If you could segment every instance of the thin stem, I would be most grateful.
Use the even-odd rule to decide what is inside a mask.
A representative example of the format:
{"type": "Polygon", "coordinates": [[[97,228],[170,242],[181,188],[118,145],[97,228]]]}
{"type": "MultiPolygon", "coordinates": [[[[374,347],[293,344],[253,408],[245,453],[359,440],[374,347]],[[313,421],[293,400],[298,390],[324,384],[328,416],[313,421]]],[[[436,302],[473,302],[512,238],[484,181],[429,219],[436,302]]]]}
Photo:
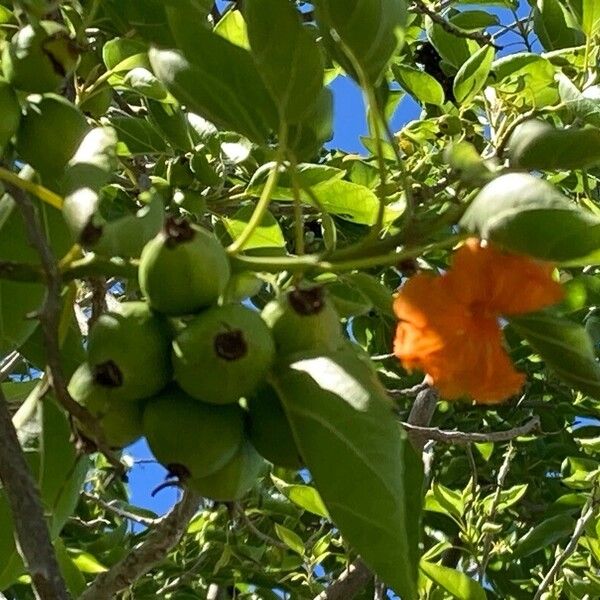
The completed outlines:
{"type": "Polygon", "coordinates": [[[0,179],[16,187],[33,195],[57,209],[61,210],[64,202],[62,197],[41,185],[31,182],[20,177],[16,174],[3,167],[0,166],[0,179]]]}
{"type": "Polygon", "coordinates": [[[270,172],[266,183],[260,198],[248,223],[240,236],[226,249],[230,255],[235,255],[239,253],[261,223],[267,212],[273,193],[276,188],[279,179],[280,169],[285,155],[285,151],[287,131],[285,127],[282,127],[279,137],[279,147],[274,165],[270,172]]]}
{"type": "MultiPolygon", "coordinates": [[[[500,502],[501,494],[507,476],[510,468],[511,463],[517,452],[511,442],[508,447],[502,464],[498,472],[496,489],[488,515],[489,521],[493,521],[495,517],[500,502]]],[[[490,554],[492,546],[493,532],[487,532],[484,537],[483,542],[482,556],[479,567],[478,576],[479,581],[482,582],[484,578],[486,569],[490,559],[490,554]]]]}
{"type": "Polygon", "coordinates": [[[294,199],[294,220],[295,242],[295,253],[298,255],[304,255],[305,251],[303,214],[300,190],[297,173],[297,166],[295,161],[290,161],[290,169],[292,181],[292,187],[294,199]]]}

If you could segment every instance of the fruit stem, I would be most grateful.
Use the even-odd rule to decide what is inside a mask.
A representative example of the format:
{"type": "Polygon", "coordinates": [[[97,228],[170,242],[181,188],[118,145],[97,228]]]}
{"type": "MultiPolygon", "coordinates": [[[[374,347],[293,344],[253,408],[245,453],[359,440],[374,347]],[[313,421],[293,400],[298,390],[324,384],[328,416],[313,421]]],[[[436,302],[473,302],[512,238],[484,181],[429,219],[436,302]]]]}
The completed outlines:
{"type": "Polygon", "coordinates": [[[55,193],[41,185],[28,181],[20,177],[16,174],[3,167],[0,166],[0,180],[3,180],[23,190],[24,191],[32,194],[41,200],[59,210],[62,210],[64,200],[61,196],[55,193]]]}
{"type": "Polygon", "coordinates": [[[258,226],[262,223],[267,211],[274,191],[278,183],[280,172],[280,168],[283,162],[286,150],[287,128],[282,126],[279,136],[279,146],[274,164],[271,170],[258,202],[248,223],[238,238],[227,248],[227,252],[233,256],[239,253],[250,238],[258,226]]]}
{"type": "Polygon", "coordinates": [[[282,257],[278,258],[245,256],[232,256],[232,263],[242,269],[260,272],[268,272],[275,273],[285,270],[292,273],[305,271],[328,272],[336,273],[380,266],[395,265],[405,260],[420,256],[425,253],[444,248],[451,247],[469,236],[466,234],[459,234],[438,242],[407,248],[399,252],[394,251],[363,257],[359,257],[347,260],[322,260],[316,255],[306,255],[299,257],[282,257]]]}

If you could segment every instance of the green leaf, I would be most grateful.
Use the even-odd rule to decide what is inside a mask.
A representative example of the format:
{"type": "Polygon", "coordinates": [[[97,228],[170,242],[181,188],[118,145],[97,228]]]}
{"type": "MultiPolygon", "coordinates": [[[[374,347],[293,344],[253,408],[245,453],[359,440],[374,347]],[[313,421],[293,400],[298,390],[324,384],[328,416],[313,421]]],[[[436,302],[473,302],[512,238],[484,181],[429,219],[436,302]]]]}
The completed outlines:
{"type": "MultiPolygon", "coordinates": [[[[0,280],[0,356],[20,347],[32,334],[38,325],[37,321],[27,317],[41,306],[45,293],[45,287],[40,284],[0,280]]],[[[29,243],[21,214],[15,202],[9,195],[0,196],[0,260],[39,265],[39,255],[29,243]]],[[[32,198],[47,237],[56,256],[63,256],[72,245],[72,239],[64,220],[61,211],[45,203],[32,198]]],[[[34,175],[33,171],[28,167],[21,172],[20,176],[28,180],[34,175]]]]}
{"type": "Polygon", "coordinates": [[[505,94],[508,94],[515,106],[530,106],[539,107],[553,104],[558,99],[558,92],[555,80],[555,68],[550,61],[546,58],[534,53],[523,52],[506,56],[496,60],[492,66],[492,75],[495,79],[494,87],[505,94]]]}
{"type": "Polygon", "coordinates": [[[77,566],[73,561],[64,543],[61,538],[57,538],[54,543],[54,546],[61,573],[64,579],[68,589],[72,597],[77,598],[82,594],[86,587],[86,581],[83,575],[77,566]]]}
{"type": "Polygon", "coordinates": [[[148,121],[141,118],[125,116],[111,116],[107,121],[117,132],[118,138],[117,155],[125,157],[129,157],[137,155],[143,155],[162,154],[167,152],[167,146],[163,137],[157,129],[148,121]]]}
{"type": "MultiPolygon", "coordinates": [[[[525,494],[529,484],[519,484],[500,492],[498,499],[497,509],[498,513],[502,513],[503,511],[517,503],[525,494]]],[[[495,493],[487,496],[483,501],[483,509],[489,514],[491,510],[492,506],[495,501],[495,493]]]]}
{"type": "Polygon", "coordinates": [[[486,600],[487,596],[482,586],[464,573],[454,569],[422,560],[420,564],[420,568],[432,581],[440,586],[458,600],[486,600]]]}
{"type": "Polygon", "coordinates": [[[590,167],[600,162],[600,130],[593,127],[582,128],[558,129],[547,123],[537,120],[530,120],[517,127],[509,142],[509,156],[513,166],[530,170],[570,170],[590,167]]]}
{"type": "Polygon", "coordinates": [[[454,80],[454,94],[458,103],[465,103],[470,101],[483,89],[488,77],[494,57],[494,48],[490,46],[485,46],[479,50],[464,63],[459,70],[454,80]]]}
{"type": "Polygon", "coordinates": [[[558,0],[538,0],[533,11],[533,18],[534,30],[544,48],[548,51],[577,46],[584,42],[584,37],[581,31],[575,28],[576,25],[575,20],[569,11],[564,8],[558,0]]]}
{"type": "Polygon", "coordinates": [[[443,59],[452,66],[458,69],[480,48],[478,44],[472,40],[457,36],[445,30],[438,23],[433,23],[429,17],[427,17],[427,35],[430,41],[443,59]]]}
{"type": "Polygon", "coordinates": [[[454,15],[449,19],[452,24],[466,31],[475,31],[484,29],[488,27],[500,25],[499,18],[494,14],[485,11],[475,10],[468,10],[466,11],[462,11],[454,15]]]}
{"type": "Polygon", "coordinates": [[[331,519],[318,491],[314,488],[310,486],[294,484],[289,484],[273,475],[270,476],[278,490],[288,498],[292,502],[298,506],[316,515],[326,519],[331,519]]]}
{"type": "Polygon", "coordinates": [[[593,346],[590,338],[582,326],[549,313],[542,312],[510,319],[510,323],[517,333],[527,340],[527,341],[545,362],[548,367],[559,377],[574,388],[596,399],[600,399],[600,365],[596,360],[593,346]]]}
{"type": "Polygon", "coordinates": [[[315,5],[317,21],[327,43],[328,48],[340,65],[361,85],[363,76],[372,87],[379,83],[392,59],[404,43],[404,29],[407,13],[405,0],[315,0],[315,5]]]}
{"type": "Polygon", "coordinates": [[[149,63],[147,53],[147,44],[133,39],[116,37],[108,41],[103,47],[102,53],[104,64],[108,70],[119,71],[118,66],[124,64],[124,61],[133,57],[135,59],[128,62],[125,70],[133,69],[135,67],[149,67],[149,63]]]}
{"type": "Polygon", "coordinates": [[[577,264],[581,260],[585,265],[588,255],[600,248],[600,218],[578,207],[562,195],[550,184],[538,178],[522,173],[513,173],[498,177],[484,187],[474,200],[461,219],[461,226],[514,252],[528,254],[541,259],[577,264]]]}
{"type": "Polygon", "coordinates": [[[312,109],[323,88],[324,76],[324,61],[314,36],[302,25],[297,9],[287,0],[249,0],[244,4],[252,53],[257,64],[260,75],[279,109],[281,117],[289,124],[298,123],[312,109]]]}
{"type": "Polygon", "coordinates": [[[190,136],[189,125],[185,114],[178,104],[159,102],[149,99],[146,104],[151,122],[164,135],[171,146],[178,150],[188,151],[192,150],[193,146],[190,136]]]}
{"type": "Polygon", "coordinates": [[[445,96],[444,91],[440,83],[434,78],[426,72],[407,66],[394,64],[392,68],[395,77],[399,84],[409,93],[419,101],[425,104],[431,104],[439,106],[443,105],[445,101],[445,96]]]}
{"type": "MultiPolygon", "coordinates": [[[[277,248],[284,249],[286,244],[285,238],[278,222],[272,214],[267,212],[260,223],[253,232],[251,236],[244,246],[245,250],[261,248],[277,248]]],[[[223,223],[227,232],[233,241],[237,239],[245,229],[254,211],[254,206],[245,206],[240,209],[231,217],[227,217],[223,218],[223,223]]]]}
{"type": "Polygon", "coordinates": [[[277,110],[266,88],[250,53],[192,21],[184,9],[169,7],[168,11],[171,26],[176,37],[180,51],[162,51],[154,49],[150,51],[150,60],[155,73],[166,85],[176,98],[190,110],[229,130],[236,131],[259,143],[265,143],[271,131],[278,128],[278,117],[277,110]]]}
{"type": "Polygon", "coordinates": [[[69,517],[74,513],[79,497],[80,491],[86,476],[90,460],[84,456],[79,456],[71,440],[71,427],[67,418],[51,399],[47,398],[44,402],[39,403],[38,409],[42,426],[42,430],[40,442],[40,463],[39,484],[45,511],[51,518],[50,530],[53,538],[58,535],[69,517]]]}
{"type": "Polygon", "coordinates": [[[512,551],[512,555],[514,559],[522,558],[552,546],[557,542],[571,534],[575,525],[575,519],[569,515],[565,514],[560,514],[543,521],[528,531],[523,537],[519,538],[512,551]]]}
{"type": "Polygon", "coordinates": [[[250,42],[248,38],[248,33],[246,23],[242,14],[239,10],[228,10],[219,21],[214,28],[214,32],[233,44],[246,50],[250,50],[250,42]]]}
{"type": "Polygon", "coordinates": [[[412,559],[416,555],[418,539],[408,536],[408,520],[414,519],[414,514],[407,514],[407,493],[414,494],[416,483],[407,490],[405,478],[406,436],[395,418],[391,405],[368,360],[360,357],[350,346],[330,356],[308,356],[290,364],[277,367],[271,377],[282,401],[297,443],[334,522],[365,561],[391,588],[408,600],[415,598],[416,565],[412,559]]]}
{"type": "Polygon", "coordinates": [[[583,0],[582,5],[582,29],[588,38],[590,39],[596,36],[600,29],[600,4],[595,0],[583,0]]]}
{"type": "Polygon", "coordinates": [[[301,556],[305,554],[304,544],[301,538],[293,531],[275,522],[275,531],[278,538],[292,550],[301,556]]]}
{"type": "Polygon", "coordinates": [[[290,127],[288,131],[287,147],[295,155],[298,162],[317,158],[324,143],[331,140],[333,136],[333,95],[330,89],[324,88],[316,99],[311,110],[306,115],[303,121],[290,127]]]}

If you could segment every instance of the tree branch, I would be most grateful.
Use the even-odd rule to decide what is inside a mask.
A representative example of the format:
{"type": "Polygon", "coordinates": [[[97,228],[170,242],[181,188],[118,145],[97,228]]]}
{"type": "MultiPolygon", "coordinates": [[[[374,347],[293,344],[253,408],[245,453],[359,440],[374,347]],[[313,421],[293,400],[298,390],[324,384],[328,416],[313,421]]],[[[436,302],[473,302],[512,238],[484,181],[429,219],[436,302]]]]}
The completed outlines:
{"type": "Polygon", "coordinates": [[[17,437],[3,392],[0,387],[0,479],[11,510],[19,550],[32,580],[33,587],[39,600],[69,600],[70,596],[63,581],[51,541],[38,488],[29,470],[17,437]]]}
{"type": "Polygon", "coordinates": [[[314,600],[352,600],[369,582],[373,578],[373,574],[360,558],[349,565],[347,569],[325,590],[315,597],[314,600]]]}
{"type": "Polygon", "coordinates": [[[127,510],[121,508],[113,503],[117,501],[108,502],[93,494],[84,492],[83,496],[107,511],[115,515],[138,523],[147,527],[154,527],[161,523],[161,519],[156,518],[144,517],[127,510]]]}
{"type": "Polygon", "coordinates": [[[483,433],[475,433],[456,431],[445,431],[438,428],[417,426],[410,423],[403,423],[403,425],[411,435],[418,439],[425,440],[431,440],[451,444],[465,445],[473,443],[496,442],[501,442],[508,441],[527,434],[540,428],[540,418],[536,416],[521,426],[504,431],[483,433]]]}
{"type": "Polygon", "coordinates": [[[472,32],[461,29],[445,19],[443,16],[431,8],[422,0],[413,0],[414,8],[420,13],[427,16],[435,23],[439,25],[445,31],[455,36],[474,40],[484,45],[494,45],[491,39],[491,37],[486,34],[478,32],[472,32]]]}
{"type": "Polygon", "coordinates": [[[107,571],[99,575],[86,591],[80,596],[79,600],[111,600],[158,564],[164,560],[168,553],[181,539],[184,534],[191,519],[195,514],[199,504],[199,498],[189,491],[185,491],[180,501],[167,516],[162,518],[159,523],[148,535],[143,542],[136,547],[123,559],[107,571]]]}
{"type": "Polygon", "coordinates": [[[110,450],[104,440],[104,435],[96,420],[87,409],[75,401],[68,392],[60,357],[59,333],[62,305],[61,296],[63,283],[58,264],[41,226],[34,204],[24,191],[12,184],[7,184],[7,189],[19,208],[23,218],[29,243],[39,254],[46,287],[46,295],[42,306],[37,315],[42,329],[46,356],[48,379],[61,406],[71,415],[79,421],[86,430],[91,432],[98,449],[103,453],[118,472],[123,472],[124,468],[121,462],[110,450]]]}

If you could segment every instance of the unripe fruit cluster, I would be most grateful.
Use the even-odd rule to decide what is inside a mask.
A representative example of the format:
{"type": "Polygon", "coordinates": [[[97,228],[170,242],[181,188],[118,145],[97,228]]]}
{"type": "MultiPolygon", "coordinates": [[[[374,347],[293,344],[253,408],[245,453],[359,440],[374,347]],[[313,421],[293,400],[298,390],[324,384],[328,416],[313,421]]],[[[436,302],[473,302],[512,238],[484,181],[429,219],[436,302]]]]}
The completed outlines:
{"type": "Polygon", "coordinates": [[[294,291],[267,306],[262,314],[242,304],[219,304],[230,277],[229,261],[223,247],[210,232],[178,218],[169,217],[158,236],[147,244],[140,258],[139,282],[146,301],[122,302],[117,310],[101,315],[91,329],[88,341],[88,360],[73,376],[69,388],[75,400],[86,406],[99,421],[109,445],[121,448],[144,435],[155,456],[176,480],[204,496],[222,501],[239,499],[253,485],[264,463],[263,457],[276,464],[297,470],[303,465],[280,400],[267,381],[276,359],[312,350],[338,347],[344,340],[338,317],[319,288],[294,291]]]}

